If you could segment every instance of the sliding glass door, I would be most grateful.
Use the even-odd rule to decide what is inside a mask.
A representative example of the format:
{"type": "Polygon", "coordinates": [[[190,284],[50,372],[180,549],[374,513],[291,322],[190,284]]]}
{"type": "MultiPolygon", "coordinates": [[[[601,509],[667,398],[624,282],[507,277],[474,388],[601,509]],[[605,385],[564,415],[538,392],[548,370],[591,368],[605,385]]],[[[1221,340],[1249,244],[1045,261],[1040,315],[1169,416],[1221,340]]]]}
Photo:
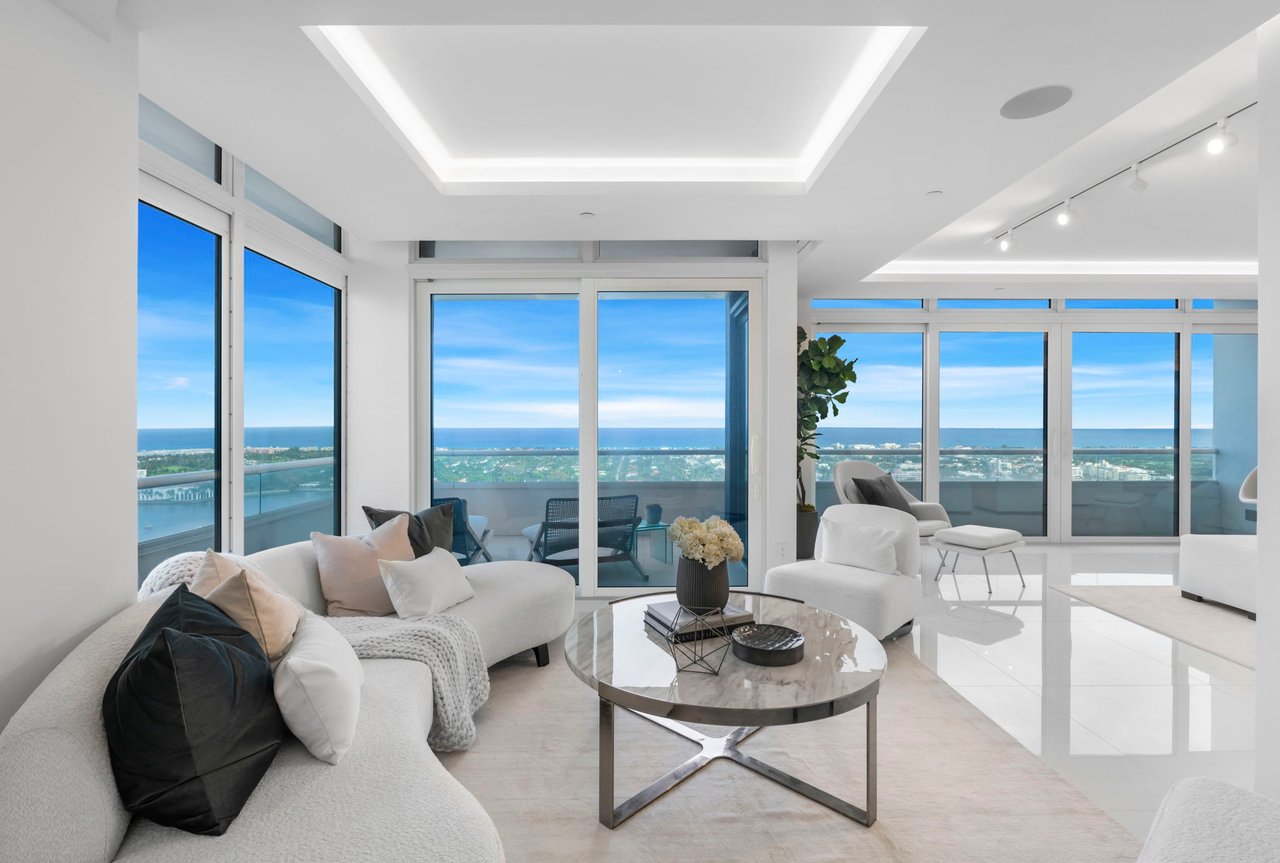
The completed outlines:
{"type": "Polygon", "coordinates": [[[848,460],[868,460],[888,473],[918,498],[923,499],[923,388],[924,332],[845,331],[837,333],[819,332],[819,336],[839,335],[846,341],[837,354],[843,359],[856,360],[857,382],[849,388],[849,397],[837,416],[820,424],[818,443],[821,457],[815,469],[816,505],[819,512],[839,501],[832,480],[832,468],[838,462],[848,460]]]}
{"type": "Polygon", "coordinates": [[[954,524],[974,524],[1015,529],[1028,536],[1046,536],[1047,332],[992,332],[944,331],[939,334],[939,498],[954,524]]]}
{"type": "Polygon", "coordinates": [[[1071,535],[1077,537],[1133,536],[1138,538],[1178,535],[1178,427],[1178,333],[1171,332],[1074,332],[1071,337],[1071,535]]]}
{"type": "MultiPolygon", "coordinates": [[[[755,281],[722,279],[444,280],[418,283],[419,421],[427,432],[419,437],[418,506],[450,500],[465,514],[455,526],[454,553],[465,564],[504,559],[541,561],[565,570],[588,593],[672,586],[678,557],[668,528],[677,517],[722,517],[734,526],[749,550],[753,509],[751,455],[753,399],[749,379],[760,370],[752,364],[751,308],[755,281]]],[[[731,584],[748,586],[747,560],[730,564],[731,584]]]]}
{"type": "MultiPolygon", "coordinates": [[[[579,486],[579,301],[576,294],[436,295],[431,298],[431,503],[453,502],[456,512],[453,552],[465,564],[497,559],[525,560],[542,553],[564,562],[577,544],[560,547],[567,534],[549,533],[543,524],[576,521],[579,486]]],[[[578,565],[564,564],[577,578],[578,565]]]]}
{"type": "MultiPolygon", "coordinates": [[[[604,587],[673,586],[675,559],[667,527],[677,516],[704,519],[716,514],[731,523],[745,542],[747,533],[748,293],[659,291],[600,293],[598,304],[598,506],[600,559],[597,584],[604,587]]],[[[746,562],[729,565],[732,585],[747,585],[746,562]]]]}

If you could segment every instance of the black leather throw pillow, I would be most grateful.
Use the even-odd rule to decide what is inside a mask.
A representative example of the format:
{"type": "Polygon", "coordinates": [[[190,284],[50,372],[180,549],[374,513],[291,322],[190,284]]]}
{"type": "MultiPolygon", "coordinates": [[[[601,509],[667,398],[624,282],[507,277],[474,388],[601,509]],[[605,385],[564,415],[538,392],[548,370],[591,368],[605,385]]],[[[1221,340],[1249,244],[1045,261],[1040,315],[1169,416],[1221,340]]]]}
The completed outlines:
{"type": "Polygon", "coordinates": [[[886,475],[872,479],[852,478],[862,499],[868,504],[893,508],[911,514],[909,503],[891,476],[886,475]]]}
{"type": "Polygon", "coordinates": [[[102,713],[115,781],[126,810],[157,823],[200,834],[220,835],[225,832],[269,767],[286,733],[274,693],[271,667],[256,640],[216,606],[180,585],[155,613],[111,679],[103,696],[102,713]]]}
{"type": "Polygon", "coordinates": [[[421,557],[429,553],[438,546],[451,550],[453,542],[453,514],[454,504],[448,503],[426,509],[415,514],[402,511],[380,509],[368,506],[362,507],[371,528],[376,528],[400,515],[409,515],[408,534],[410,543],[416,557],[421,557]]]}

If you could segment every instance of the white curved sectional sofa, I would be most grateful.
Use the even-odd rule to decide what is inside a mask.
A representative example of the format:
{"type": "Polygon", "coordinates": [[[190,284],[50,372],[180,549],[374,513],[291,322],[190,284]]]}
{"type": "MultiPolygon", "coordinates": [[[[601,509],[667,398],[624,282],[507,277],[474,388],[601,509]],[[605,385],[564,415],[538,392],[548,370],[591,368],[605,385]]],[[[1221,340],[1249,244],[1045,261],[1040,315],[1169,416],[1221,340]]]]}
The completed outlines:
{"type": "MultiPolygon", "coordinates": [[[[297,740],[288,739],[237,819],[223,836],[198,836],[131,817],[119,803],[99,710],[105,685],[166,592],[119,612],[88,637],[39,686],[0,735],[0,861],[80,863],[202,861],[503,861],[499,834],[479,803],[446,771],[425,743],[433,712],[430,670],[422,663],[396,659],[362,659],[365,674],[359,723],[354,745],[337,766],[315,760],[297,740]]],[[[501,561],[467,567],[476,596],[448,610],[476,627],[487,665],[530,649],[545,663],[545,645],[561,636],[573,619],[575,590],[571,575],[553,566],[520,561],[501,561]]],[[[308,608],[322,614],[325,607],[311,543],[305,542],[260,552],[249,559],[308,608]]]]}

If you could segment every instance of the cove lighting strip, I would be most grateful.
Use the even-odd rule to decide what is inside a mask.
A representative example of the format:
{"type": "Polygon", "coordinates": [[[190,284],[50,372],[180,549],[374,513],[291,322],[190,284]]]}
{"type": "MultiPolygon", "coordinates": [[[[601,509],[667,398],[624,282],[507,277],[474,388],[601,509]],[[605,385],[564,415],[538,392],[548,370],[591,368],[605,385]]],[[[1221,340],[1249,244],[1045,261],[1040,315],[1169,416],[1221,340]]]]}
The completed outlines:
{"type": "Polygon", "coordinates": [[[408,150],[437,185],[487,183],[535,183],[732,182],[812,184],[924,33],[923,27],[876,27],[815,127],[802,151],[793,158],[750,159],[726,157],[542,157],[466,158],[453,155],[357,26],[323,26],[302,28],[321,51],[408,150]]]}
{"type": "Polygon", "coordinates": [[[897,260],[887,264],[867,277],[866,281],[883,281],[902,276],[982,275],[1075,276],[1258,276],[1257,261],[1136,261],[972,260],[933,260],[921,261],[897,260]]]}

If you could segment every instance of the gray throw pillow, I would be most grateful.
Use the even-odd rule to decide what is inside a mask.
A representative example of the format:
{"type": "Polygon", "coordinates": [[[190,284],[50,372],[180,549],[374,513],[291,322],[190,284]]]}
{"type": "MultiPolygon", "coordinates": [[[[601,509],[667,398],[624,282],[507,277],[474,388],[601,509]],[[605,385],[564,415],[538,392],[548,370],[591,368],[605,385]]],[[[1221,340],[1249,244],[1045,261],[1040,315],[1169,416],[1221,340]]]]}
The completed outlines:
{"type": "Polygon", "coordinates": [[[871,505],[893,508],[911,514],[911,510],[907,499],[891,476],[886,475],[872,479],[852,478],[859,492],[865,502],[871,505]]]}
{"type": "Polygon", "coordinates": [[[448,550],[452,549],[453,537],[453,503],[448,503],[426,509],[415,514],[402,511],[380,509],[367,506],[362,507],[371,528],[376,528],[402,514],[409,516],[408,535],[415,558],[429,554],[434,548],[441,546],[448,550]]]}

